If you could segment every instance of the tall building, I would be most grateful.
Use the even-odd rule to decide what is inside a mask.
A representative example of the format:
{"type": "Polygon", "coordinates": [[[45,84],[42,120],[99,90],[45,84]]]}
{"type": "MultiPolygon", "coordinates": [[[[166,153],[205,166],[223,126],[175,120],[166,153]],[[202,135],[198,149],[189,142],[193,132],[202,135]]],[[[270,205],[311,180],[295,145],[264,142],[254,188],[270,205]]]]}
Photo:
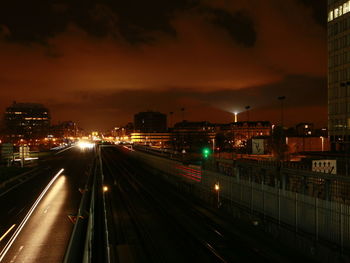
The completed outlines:
{"type": "Polygon", "coordinates": [[[134,119],[134,127],[136,132],[152,133],[153,132],[165,132],[167,129],[167,117],[166,115],[159,112],[148,111],[146,112],[142,112],[135,114],[134,119]]]}
{"type": "Polygon", "coordinates": [[[350,65],[350,1],[340,0],[328,0],[328,123],[331,146],[331,150],[341,150],[350,149],[350,65]]]}
{"type": "Polygon", "coordinates": [[[15,101],[12,105],[7,108],[5,114],[4,118],[5,128],[6,134],[10,137],[14,139],[19,138],[30,139],[44,137],[48,135],[50,124],[50,117],[48,109],[41,104],[33,103],[17,103],[15,101]]]}
{"type": "Polygon", "coordinates": [[[79,130],[79,129],[76,123],[72,121],[65,121],[55,125],[53,125],[50,130],[50,134],[54,136],[54,137],[61,138],[74,137],[78,136],[79,130]]]}

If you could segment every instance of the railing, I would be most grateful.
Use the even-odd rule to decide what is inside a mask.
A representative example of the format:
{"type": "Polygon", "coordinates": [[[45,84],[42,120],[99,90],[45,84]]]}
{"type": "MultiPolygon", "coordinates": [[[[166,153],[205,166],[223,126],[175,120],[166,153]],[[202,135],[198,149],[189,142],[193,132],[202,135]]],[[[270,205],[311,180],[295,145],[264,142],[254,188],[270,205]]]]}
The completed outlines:
{"type": "Polygon", "coordinates": [[[102,187],[104,178],[103,177],[103,173],[100,146],[95,149],[96,156],[90,170],[88,180],[82,192],[82,197],[75,223],[64,259],[63,263],[69,263],[82,262],[86,263],[95,262],[111,262],[109,243],[106,207],[105,206],[105,196],[102,187]]]}
{"type": "Polygon", "coordinates": [[[91,199],[94,179],[96,174],[92,172],[93,166],[91,168],[87,182],[82,192],[82,197],[77,215],[75,217],[75,222],[73,230],[69,242],[63,262],[66,263],[82,262],[83,259],[86,252],[84,251],[86,247],[85,245],[87,237],[90,237],[88,226],[91,223],[90,220],[91,211],[94,211],[91,208],[91,199]]]}
{"type": "MultiPolygon", "coordinates": [[[[136,151],[129,153],[150,167],[155,171],[159,171],[166,176],[167,179],[173,182],[177,182],[181,181],[192,184],[191,190],[200,197],[207,200],[215,201],[216,195],[214,188],[215,184],[219,183],[220,187],[220,196],[223,203],[222,207],[230,211],[239,207],[247,211],[252,215],[256,215],[260,218],[265,219],[285,227],[293,232],[309,236],[313,240],[317,241],[322,240],[339,247],[341,251],[350,249],[350,206],[344,202],[340,202],[332,199],[328,200],[317,195],[311,196],[306,193],[301,191],[301,187],[296,187],[296,182],[300,182],[299,179],[309,176],[309,180],[315,180],[313,189],[315,193],[322,191],[322,187],[315,187],[320,185],[324,188],[328,181],[321,174],[309,172],[303,176],[298,175],[296,181],[291,176],[282,188],[282,181],[280,173],[276,173],[272,181],[268,176],[261,174],[253,174],[251,170],[245,174],[236,165],[231,176],[216,172],[206,170],[202,170],[201,180],[198,182],[182,177],[177,168],[179,162],[136,151]]],[[[338,181],[349,179],[342,177],[334,177],[333,187],[339,186],[338,183],[348,184],[348,181],[338,181]]],[[[288,174],[296,169],[286,168],[279,171],[288,174]]],[[[266,167],[262,165],[258,167],[266,167]]]]}

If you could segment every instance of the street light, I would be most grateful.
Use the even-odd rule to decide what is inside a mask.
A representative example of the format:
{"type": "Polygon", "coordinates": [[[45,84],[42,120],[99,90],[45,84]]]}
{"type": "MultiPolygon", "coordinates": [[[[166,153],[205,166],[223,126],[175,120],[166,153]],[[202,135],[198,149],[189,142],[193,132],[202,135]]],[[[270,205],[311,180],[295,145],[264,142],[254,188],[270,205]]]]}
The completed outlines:
{"type": "Polygon", "coordinates": [[[238,119],[237,115],[239,114],[236,112],[234,112],[234,122],[237,123],[238,119]]]}
{"type": "Polygon", "coordinates": [[[321,147],[323,153],[324,149],[324,137],[322,136],[320,136],[322,145],[321,144],[322,149],[321,147]]]}
{"type": "Polygon", "coordinates": [[[219,209],[220,206],[220,186],[218,181],[214,186],[214,188],[217,193],[217,205],[219,209]]]}

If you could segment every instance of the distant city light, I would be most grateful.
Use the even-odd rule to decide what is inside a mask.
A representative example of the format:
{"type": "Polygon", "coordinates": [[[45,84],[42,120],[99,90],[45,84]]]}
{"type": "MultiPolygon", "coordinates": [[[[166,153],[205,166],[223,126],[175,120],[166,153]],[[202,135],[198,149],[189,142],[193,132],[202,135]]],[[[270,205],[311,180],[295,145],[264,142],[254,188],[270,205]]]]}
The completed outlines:
{"type": "Polygon", "coordinates": [[[96,144],[84,141],[80,141],[79,143],[78,141],[78,147],[83,150],[88,149],[92,149],[95,145],[96,144]]]}

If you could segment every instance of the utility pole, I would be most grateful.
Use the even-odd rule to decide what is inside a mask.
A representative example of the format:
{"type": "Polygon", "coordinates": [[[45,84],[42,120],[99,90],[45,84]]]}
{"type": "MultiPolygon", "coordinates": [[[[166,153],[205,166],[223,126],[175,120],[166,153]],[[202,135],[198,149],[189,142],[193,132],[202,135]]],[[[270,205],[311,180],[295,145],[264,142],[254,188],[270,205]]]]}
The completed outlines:
{"type": "Polygon", "coordinates": [[[281,101],[281,116],[280,120],[282,128],[283,130],[284,120],[284,105],[283,103],[286,98],[285,96],[279,96],[278,99],[279,100],[281,101]]]}
{"type": "Polygon", "coordinates": [[[343,136],[342,141],[343,147],[342,147],[345,152],[345,175],[348,176],[349,172],[348,162],[348,158],[349,144],[348,146],[349,138],[349,125],[348,114],[349,110],[348,105],[348,97],[350,94],[348,93],[348,89],[350,86],[350,81],[346,81],[348,82],[344,82],[340,83],[341,88],[342,88],[346,90],[342,93],[345,95],[345,107],[342,109],[344,109],[345,119],[342,126],[343,126],[343,136]]]}
{"type": "Polygon", "coordinates": [[[248,105],[246,106],[245,107],[247,114],[247,133],[246,148],[246,154],[250,153],[249,152],[248,146],[248,142],[250,138],[250,134],[249,119],[249,109],[252,108],[248,105]]]}
{"type": "Polygon", "coordinates": [[[173,124],[173,113],[175,112],[171,112],[169,113],[170,117],[170,121],[169,126],[171,127],[173,124]]]}
{"type": "Polygon", "coordinates": [[[246,106],[245,107],[247,114],[247,122],[249,122],[249,109],[252,108],[248,105],[246,106]]]}

